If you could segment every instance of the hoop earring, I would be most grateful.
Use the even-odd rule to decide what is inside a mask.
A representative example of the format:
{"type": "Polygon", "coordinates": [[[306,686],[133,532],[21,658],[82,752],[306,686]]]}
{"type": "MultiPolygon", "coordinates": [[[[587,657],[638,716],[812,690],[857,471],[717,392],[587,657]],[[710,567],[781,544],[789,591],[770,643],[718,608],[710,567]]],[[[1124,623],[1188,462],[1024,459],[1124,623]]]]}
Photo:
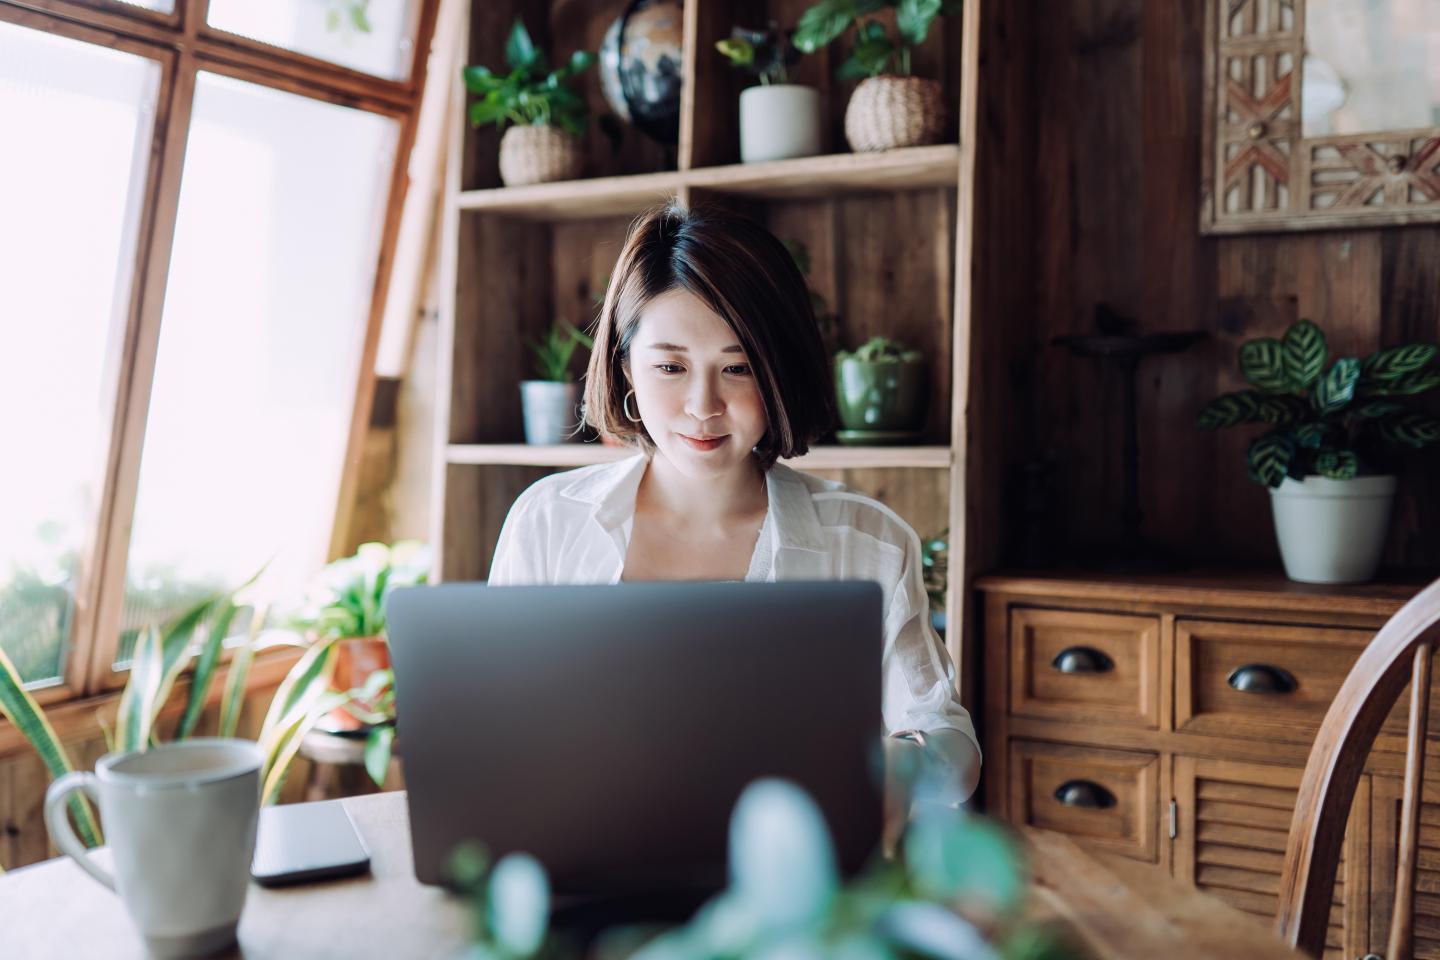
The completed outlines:
{"type": "Polygon", "coordinates": [[[627,392],[622,402],[622,409],[626,417],[633,423],[640,423],[642,418],[637,414],[631,414],[630,409],[630,399],[635,396],[635,391],[632,389],[627,392]]]}

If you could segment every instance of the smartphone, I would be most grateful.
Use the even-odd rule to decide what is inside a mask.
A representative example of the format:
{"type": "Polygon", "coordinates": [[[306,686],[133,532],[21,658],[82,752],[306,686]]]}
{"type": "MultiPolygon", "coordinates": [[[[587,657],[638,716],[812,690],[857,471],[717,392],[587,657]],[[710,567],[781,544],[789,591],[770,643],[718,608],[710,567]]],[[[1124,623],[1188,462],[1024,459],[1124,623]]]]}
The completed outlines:
{"type": "Polygon", "coordinates": [[[255,854],[252,863],[252,878],[262,886],[275,886],[361,874],[369,871],[369,855],[342,803],[334,800],[266,807],[260,813],[255,854]]]}

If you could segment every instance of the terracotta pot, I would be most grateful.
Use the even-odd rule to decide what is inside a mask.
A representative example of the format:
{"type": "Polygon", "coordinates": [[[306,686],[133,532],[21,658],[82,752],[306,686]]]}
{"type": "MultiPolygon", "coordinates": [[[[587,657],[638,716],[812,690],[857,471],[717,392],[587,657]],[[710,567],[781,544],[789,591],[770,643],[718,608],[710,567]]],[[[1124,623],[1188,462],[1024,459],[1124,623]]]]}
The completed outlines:
{"type": "Polygon", "coordinates": [[[499,169],[502,180],[507,187],[554,181],[576,179],[583,171],[585,157],[583,140],[556,127],[545,125],[525,125],[508,127],[501,139],[499,157],[499,169]]]}
{"type": "MultiPolygon", "coordinates": [[[[342,639],[335,643],[335,668],[330,689],[341,691],[362,687],[373,671],[390,667],[388,644],[383,635],[367,637],[342,639]]],[[[338,707],[326,715],[320,725],[331,731],[360,730],[364,725],[343,707],[338,707]]]]}
{"type": "Polygon", "coordinates": [[[944,130],[946,113],[942,89],[937,81],[917,77],[885,75],[866,79],[857,86],[848,103],[844,123],[847,140],[854,151],[861,152],[933,144],[938,142],[944,130]]]}

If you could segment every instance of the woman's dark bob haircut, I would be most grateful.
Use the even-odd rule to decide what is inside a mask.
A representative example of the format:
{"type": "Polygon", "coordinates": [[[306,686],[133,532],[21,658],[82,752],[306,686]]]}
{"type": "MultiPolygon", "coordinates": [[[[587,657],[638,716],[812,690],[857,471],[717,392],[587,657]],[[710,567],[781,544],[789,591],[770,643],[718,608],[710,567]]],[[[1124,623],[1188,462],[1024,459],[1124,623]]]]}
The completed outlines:
{"type": "Polygon", "coordinates": [[[584,396],[585,420],[600,433],[654,454],[655,446],[642,424],[631,422],[623,407],[629,387],[623,370],[643,311],[652,300],[672,289],[683,288],[724,319],[737,336],[747,356],[766,411],[768,430],[754,449],[762,468],[768,469],[777,459],[798,457],[833,427],[834,417],[833,381],[805,282],[788,250],[765,228],[747,218],[714,207],[687,209],[674,204],[642,216],[633,224],[615,266],[595,333],[584,396]]]}

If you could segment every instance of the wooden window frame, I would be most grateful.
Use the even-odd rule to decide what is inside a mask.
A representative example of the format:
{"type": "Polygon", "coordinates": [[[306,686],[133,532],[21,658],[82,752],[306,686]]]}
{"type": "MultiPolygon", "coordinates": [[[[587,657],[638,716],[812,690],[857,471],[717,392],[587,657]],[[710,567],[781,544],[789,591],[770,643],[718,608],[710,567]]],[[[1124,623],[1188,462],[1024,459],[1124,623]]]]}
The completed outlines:
{"type": "MultiPolygon", "coordinates": [[[[408,158],[414,142],[439,0],[416,0],[410,74],[402,80],[389,80],[207,27],[208,0],[175,0],[175,11],[165,14],[111,0],[0,0],[0,21],[146,57],[161,64],[161,78],[134,252],[133,274],[123,336],[112,336],[105,362],[104,395],[114,401],[100,477],[95,478],[99,504],[77,575],[75,606],[59,682],[32,691],[42,705],[112,692],[123,685],[127,674],[112,669],[118,645],[124,583],[155,364],[197,73],[201,70],[389,117],[399,123],[373,286],[354,385],[351,417],[328,548],[331,558],[342,554],[357,491],[359,467],[375,389],[374,363],[408,179],[408,158]]],[[[255,671],[253,685],[262,684],[272,671],[255,671]]],[[[294,652],[275,652],[274,659],[293,659],[294,652]]]]}

